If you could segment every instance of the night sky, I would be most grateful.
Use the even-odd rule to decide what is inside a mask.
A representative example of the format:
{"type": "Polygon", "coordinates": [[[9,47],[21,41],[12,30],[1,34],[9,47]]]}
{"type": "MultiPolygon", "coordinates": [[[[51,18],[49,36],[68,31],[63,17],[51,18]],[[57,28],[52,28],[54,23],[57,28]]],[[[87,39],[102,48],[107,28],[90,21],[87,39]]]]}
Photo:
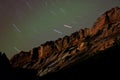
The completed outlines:
{"type": "Polygon", "coordinates": [[[62,37],[66,35],[69,35],[74,32],[79,30],[80,28],[91,27],[98,17],[107,10],[108,10],[113,7],[118,6],[120,5],[120,0],[0,0],[0,51],[5,52],[8,57],[10,58],[15,54],[19,53],[21,50],[24,51],[28,51],[32,49],[34,47],[36,47],[43,43],[47,41],[54,40],[55,40],[60,37],[62,37]]]}

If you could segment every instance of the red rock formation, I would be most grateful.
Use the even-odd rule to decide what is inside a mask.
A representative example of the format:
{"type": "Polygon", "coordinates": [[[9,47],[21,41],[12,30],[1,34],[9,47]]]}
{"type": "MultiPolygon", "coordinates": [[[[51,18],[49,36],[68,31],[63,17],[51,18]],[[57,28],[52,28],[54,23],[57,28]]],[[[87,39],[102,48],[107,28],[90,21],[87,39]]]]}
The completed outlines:
{"type": "Polygon", "coordinates": [[[120,8],[116,7],[106,12],[100,17],[97,20],[91,29],[86,28],[84,29],[80,29],[80,30],[76,32],[71,34],[70,36],[66,36],[62,38],[60,38],[54,41],[49,41],[36,48],[34,48],[29,52],[20,52],[20,53],[15,55],[11,60],[11,65],[14,67],[19,67],[23,68],[32,69],[38,70],[37,76],[42,76],[48,73],[55,72],[60,70],[70,65],[70,64],[74,64],[75,62],[80,61],[89,57],[93,56],[97,54],[97,52],[103,51],[115,45],[116,41],[118,44],[120,41],[120,8]]]}
{"type": "MultiPolygon", "coordinates": [[[[114,7],[116,8],[112,8],[112,9],[108,11],[101,15],[103,16],[99,17],[93,26],[91,33],[92,35],[96,34],[99,30],[105,30],[102,28],[106,28],[105,25],[108,25],[113,24],[120,21],[120,8],[118,7],[114,7]]],[[[109,25],[109,27],[110,27],[110,26],[109,25]]]]}

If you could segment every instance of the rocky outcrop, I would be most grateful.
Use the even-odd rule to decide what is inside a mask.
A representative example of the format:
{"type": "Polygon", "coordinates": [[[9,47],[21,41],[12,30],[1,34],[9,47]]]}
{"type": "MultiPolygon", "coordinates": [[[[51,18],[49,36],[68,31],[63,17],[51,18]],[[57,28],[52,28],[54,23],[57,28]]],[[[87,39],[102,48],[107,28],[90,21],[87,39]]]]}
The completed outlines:
{"type": "Polygon", "coordinates": [[[93,26],[91,33],[92,35],[97,34],[97,32],[101,31],[99,30],[105,30],[103,29],[107,27],[104,26],[108,25],[108,29],[107,30],[112,27],[110,25],[112,24],[119,23],[120,19],[120,8],[118,7],[114,7],[116,8],[112,8],[112,9],[108,11],[101,15],[103,16],[99,17],[93,26]]]}
{"type": "Polygon", "coordinates": [[[20,52],[20,53],[15,55],[10,61],[12,66],[14,67],[18,67],[26,69],[32,69],[37,71],[37,76],[41,77],[47,74],[59,71],[63,69],[65,69],[80,62],[96,55],[100,54],[100,52],[104,51],[111,48],[111,47],[116,46],[116,44],[120,47],[120,8],[118,7],[116,7],[106,12],[100,17],[99,17],[95,23],[92,28],[88,29],[90,28],[81,29],[78,31],[73,33],[69,36],[66,36],[62,38],[60,38],[54,41],[49,41],[43,44],[42,44],[38,47],[34,48],[28,52],[20,52]]]}

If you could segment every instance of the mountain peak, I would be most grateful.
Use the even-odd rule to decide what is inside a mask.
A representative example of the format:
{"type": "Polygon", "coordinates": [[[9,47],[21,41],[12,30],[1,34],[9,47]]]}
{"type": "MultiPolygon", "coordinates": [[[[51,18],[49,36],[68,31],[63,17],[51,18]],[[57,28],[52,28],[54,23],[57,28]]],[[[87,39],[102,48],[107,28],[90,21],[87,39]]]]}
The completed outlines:
{"type": "Polygon", "coordinates": [[[111,9],[106,12],[99,17],[95,23],[92,28],[92,30],[91,34],[93,35],[97,33],[97,31],[98,31],[104,28],[104,26],[108,24],[112,24],[117,22],[120,21],[120,8],[119,7],[115,7],[111,9]]]}

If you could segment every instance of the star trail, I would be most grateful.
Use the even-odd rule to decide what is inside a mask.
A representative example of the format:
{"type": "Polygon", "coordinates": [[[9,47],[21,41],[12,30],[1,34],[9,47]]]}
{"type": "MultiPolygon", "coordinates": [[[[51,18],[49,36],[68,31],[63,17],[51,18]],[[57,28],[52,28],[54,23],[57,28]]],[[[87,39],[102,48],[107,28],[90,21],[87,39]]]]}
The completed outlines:
{"type": "Polygon", "coordinates": [[[27,1],[26,0],[26,4],[29,9],[33,9],[32,8],[31,4],[27,1]]]}
{"type": "Polygon", "coordinates": [[[64,34],[60,31],[55,29],[52,31],[54,31],[60,34],[64,34]]]}
{"type": "Polygon", "coordinates": [[[68,25],[64,25],[64,27],[68,28],[72,28],[72,27],[68,25]]]}
{"type": "Polygon", "coordinates": [[[14,24],[11,25],[15,28],[17,32],[21,32],[21,30],[14,24]]]}
{"type": "Polygon", "coordinates": [[[12,47],[18,52],[20,52],[20,50],[16,47],[12,47]]]}
{"type": "Polygon", "coordinates": [[[15,54],[21,51],[28,51],[37,45],[39,45],[47,41],[51,40],[55,40],[60,37],[67,35],[69,35],[73,32],[78,31],[80,28],[91,27],[96,19],[97,18],[104,12],[109,9],[116,6],[119,6],[120,2],[119,0],[0,0],[0,38],[1,36],[0,45],[0,51],[5,52],[10,59],[14,54],[15,54]]]}

